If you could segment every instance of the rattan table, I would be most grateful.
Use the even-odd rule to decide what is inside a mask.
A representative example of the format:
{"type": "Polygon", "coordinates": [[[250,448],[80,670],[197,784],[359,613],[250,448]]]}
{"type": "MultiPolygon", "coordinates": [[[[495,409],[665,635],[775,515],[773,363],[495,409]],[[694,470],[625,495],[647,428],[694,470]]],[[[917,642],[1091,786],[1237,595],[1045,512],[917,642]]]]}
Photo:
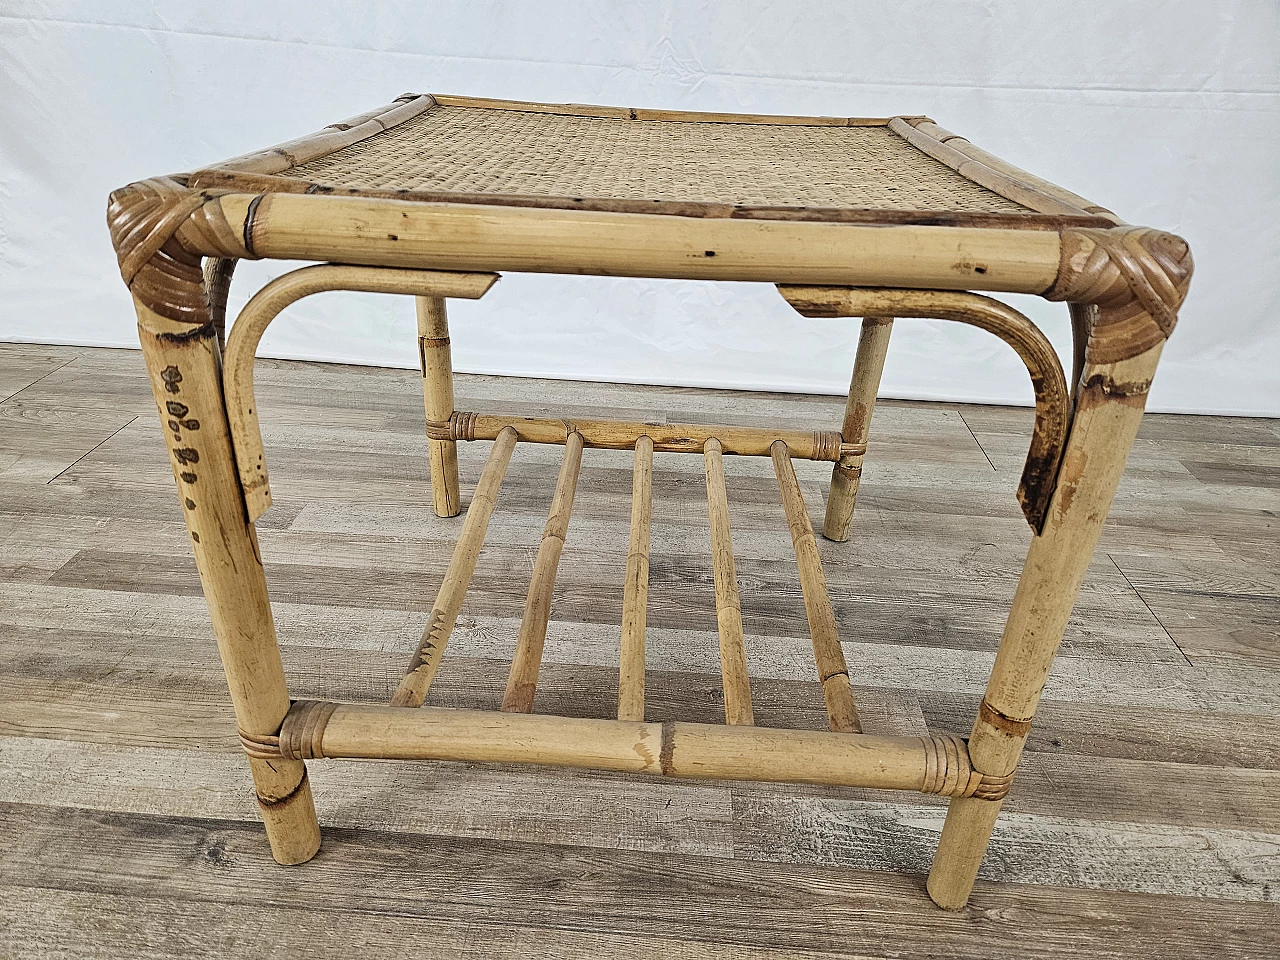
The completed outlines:
{"type": "Polygon", "coordinates": [[[322,757],[527,762],[671,776],[834,784],[922,791],[952,798],[927,888],[941,907],[965,904],[1028,734],[1040,694],[1133,441],[1163,344],[1172,330],[1193,269],[1188,244],[1172,234],[1126,225],[1109,211],[1011,166],[920,116],[868,119],[726,115],[408,95],[317,134],[189,173],[136,182],[111,194],[107,217],[124,279],[134,298],[141,342],[272,853],[280,863],[299,864],[317,853],[320,835],[304,760],[322,757]],[[894,318],[934,318],[975,325],[1003,339],[1026,364],[1035,392],[1035,429],[1017,495],[1034,534],[990,679],[969,739],[942,733],[917,738],[863,735],[814,536],[791,461],[798,457],[834,464],[823,533],[836,541],[848,538],[872,410],[894,318]],[[493,441],[425,631],[389,706],[289,700],[254,525],[272,501],[254,397],[253,359],[263,330],[286,305],[315,292],[340,289],[416,296],[433,503],[438,516],[457,516],[461,507],[456,442],[493,441]],[[812,430],[485,415],[454,410],[446,298],[481,298],[503,271],[770,282],[805,317],[863,318],[844,423],[812,430]],[[623,606],[617,720],[566,718],[532,713],[553,589],[584,447],[635,450],[634,493],[623,606]],[[652,462],[655,450],[700,454],[706,472],[726,725],[645,721],[644,690],[652,462]],[[754,727],[723,466],[724,454],[771,457],[788,520],[830,731],[754,727]],[[500,712],[422,707],[459,613],[513,449],[519,443],[563,444],[564,458],[536,561],[500,712]],[[1034,294],[1069,304],[1075,345],[1070,380],[1045,335],[1022,314],[973,290],[1034,294]],[[261,258],[319,262],[276,278],[253,296],[228,333],[223,317],[236,260],[261,258]]]}

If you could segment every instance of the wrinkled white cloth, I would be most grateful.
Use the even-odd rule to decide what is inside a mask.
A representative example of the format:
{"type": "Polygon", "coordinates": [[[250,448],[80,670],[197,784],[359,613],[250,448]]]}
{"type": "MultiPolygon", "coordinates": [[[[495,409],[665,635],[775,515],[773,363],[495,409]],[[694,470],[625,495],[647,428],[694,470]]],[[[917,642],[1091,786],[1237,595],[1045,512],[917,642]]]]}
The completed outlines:
{"type": "MultiPolygon", "coordinates": [[[[108,190],[138,178],[184,170],[304,134],[412,91],[701,110],[859,115],[925,114],[990,151],[1141,223],[1179,232],[1193,245],[1198,275],[1151,396],[1152,410],[1280,414],[1280,15],[1275,0],[1082,1],[1070,6],[1024,2],[753,2],[584,0],[340,3],[229,0],[218,4],[0,0],[0,339],[135,346],[134,320],[108,241],[102,215],[108,190]]],[[[512,275],[481,302],[451,305],[455,362],[460,371],[841,394],[848,386],[857,322],[801,319],[766,285],[512,275]]],[[[954,324],[909,320],[896,325],[882,395],[1030,404],[1026,372],[1010,350],[990,335],[954,324]]],[[[415,366],[413,306],[405,299],[328,293],[290,308],[263,340],[264,356],[415,366]]],[[[1049,334],[1065,358],[1070,356],[1066,307],[1012,296],[1049,334]]],[[[232,291],[232,314],[259,284],[287,265],[242,264],[232,291]]]]}

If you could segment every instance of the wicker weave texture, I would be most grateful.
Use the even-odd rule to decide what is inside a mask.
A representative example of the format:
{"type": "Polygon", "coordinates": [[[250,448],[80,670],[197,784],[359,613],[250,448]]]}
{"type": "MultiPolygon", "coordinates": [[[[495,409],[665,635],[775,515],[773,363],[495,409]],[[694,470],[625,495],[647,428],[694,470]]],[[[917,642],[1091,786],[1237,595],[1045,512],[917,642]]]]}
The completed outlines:
{"type": "Polygon", "coordinates": [[[1009,214],[1026,214],[1030,209],[970,181],[921,152],[884,127],[858,127],[618,120],[508,110],[437,105],[419,116],[374,137],[282,172],[280,176],[336,188],[440,191],[457,193],[629,200],[662,200],[767,207],[801,207],[1009,214]]]}

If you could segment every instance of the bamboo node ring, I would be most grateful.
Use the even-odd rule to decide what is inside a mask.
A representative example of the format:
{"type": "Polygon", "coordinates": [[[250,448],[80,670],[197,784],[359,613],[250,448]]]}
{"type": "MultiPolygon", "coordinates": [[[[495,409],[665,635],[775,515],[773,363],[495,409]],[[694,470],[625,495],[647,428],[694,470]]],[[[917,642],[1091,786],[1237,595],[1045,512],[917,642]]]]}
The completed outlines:
{"type": "Polygon", "coordinates": [[[1010,736],[1019,737],[1025,737],[1031,729],[1032,721],[1008,716],[991,705],[984,695],[979,706],[979,717],[981,721],[1010,736]]]}

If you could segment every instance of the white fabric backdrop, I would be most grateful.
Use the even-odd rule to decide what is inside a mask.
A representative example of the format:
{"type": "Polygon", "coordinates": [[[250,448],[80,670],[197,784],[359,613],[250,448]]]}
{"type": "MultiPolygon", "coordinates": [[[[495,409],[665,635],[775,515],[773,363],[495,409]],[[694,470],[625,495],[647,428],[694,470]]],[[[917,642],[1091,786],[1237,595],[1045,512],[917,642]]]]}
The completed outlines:
{"type": "MultiPolygon", "coordinates": [[[[1152,410],[1280,415],[1280,5],[1273,0],[1083,0],[1067,5],[1011,0],[948,2],[585,0],[414,2],[31,2],[0,0],[0,339],[135,346],[132,311],[115,268],[102,217],[108,190],[143,176],[180,171],[303,134],[411,91],[687,109],[851,115],[925,114],[999,155],[1115,210],[1129,221],[1176,231],[1191,241],[1197,275],[1152,395],[1152,410]]],[[[575,378],[841,393],[845,391],[857,333],[850,323],[798,319],[768,285],[508,275],[482,303],[452,306],[456,365],[465,371],[575,378]]],[[[1032,392],[1016,357],[994,338],[957,325],[904,320],[895,332],[882,394],[1029,404],[1032,392]]],[[[270,356],[414,366],[412,306],[396,298],[329,294],[292,308],[271,328],[262,350],[270,356]]],[[[1011,297],[1047,330],[1066,358],[1069,339],[1065,306],[1011,297]]],[[[257,285],[287,266],[242,263],[231,297],[234,311],[257,285]]]]}

